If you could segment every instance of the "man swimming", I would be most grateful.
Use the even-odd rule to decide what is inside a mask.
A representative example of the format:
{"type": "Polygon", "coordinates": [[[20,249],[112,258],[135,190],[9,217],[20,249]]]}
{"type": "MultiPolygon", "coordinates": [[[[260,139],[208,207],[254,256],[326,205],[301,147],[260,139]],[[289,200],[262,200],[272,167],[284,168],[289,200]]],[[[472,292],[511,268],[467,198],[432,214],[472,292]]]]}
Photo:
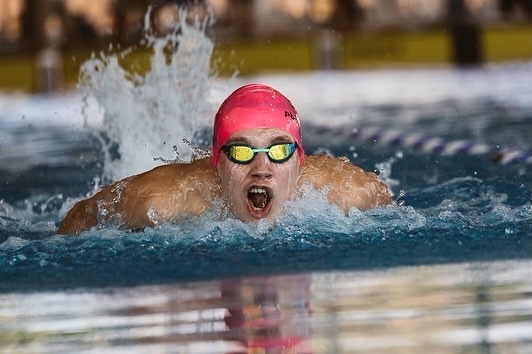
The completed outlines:
{"type": "Polygon", "coordinates": [[[324,155],[311,156],[304,154],[299,118],[297,112],[288,99],[274,88],[260,84],[249,84],[239,88],[227,97],[216,114],[214,124],[211,156],[186,163],[175,163],[159,166],[149,171],[123,179],[103,188],[93,196],[74,205],[57,229],[57,234],[77,234],[85,230],[111,225],[124,229],[137,229],[199,215],[215,205],[227,209],[224,215],[231,215],[245,222],[253,222],[265,218],[274,218],[279,215],[286,201],[291,200],[299,188],[309,185],[318,190],[323,190],[329,202],[337,204],[347,214],[352,207],[362,210],[394,204],[386,186],[374,173],[365,171],[349,162],[346,158],[335,158],[324,155]]]}

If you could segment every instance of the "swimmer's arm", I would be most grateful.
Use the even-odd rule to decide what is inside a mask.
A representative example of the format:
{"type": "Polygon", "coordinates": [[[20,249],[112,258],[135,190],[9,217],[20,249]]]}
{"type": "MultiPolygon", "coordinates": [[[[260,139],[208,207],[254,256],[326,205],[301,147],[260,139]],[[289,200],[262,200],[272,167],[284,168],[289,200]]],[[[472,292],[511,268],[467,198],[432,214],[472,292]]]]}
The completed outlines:
{"type": "Polygon", "coordinates": [[[77,202],[68,212],[56,231],[56,234],[63,234],[74,235],[79,233],[82,231],[90,229],[98,224],[97,217],[98,208],[95,197],[77,202]]]}
{"type": "MultiPolygon", "coordinates": [[[[121,193],[117,193],[128,189],[123,187],[128,185],[127,180],[134,180],[136,176],[116,182],[109,186],[105,187],[93,196],[87,199],[77,202],[68,212],[56,231],[56,234],[61,234],[76,235],[83,231],[89,230],[94,227],[101,227],[101,225],[117,220],[124,221],[123,213],[121,211],[122,206],[121,193]]],[[[125,220],[127,222],[132,220],[125,220]]]]}
{"type": "Polygon", "coordinates": [[[337,204],[347,215],[350,209],[354,207],[360,210],[366,210],[382,206],[395,205],[389,193],[388,188],[373,172],[365,171],[359,167],[352,164],[346,159],[339,159],[324,155],[318,155],[314,156],[306,156],[302,177],[299,184],[310,183],[315,189],[320,190],[325,187],[327,190],[327,198],[329,202],[337,204]]]}
{"type": "Polygon", "coordinates": [[[180,218],[189,215],[198,215],[210,206],[218,191],[214,173],[207,158],[189,163],[163,165],[141,174],[124,179],[104,188],[92,197],[79,202],[69,211],[56,232],[60,234],[78,234],[83,231],[110,223],[115,223],[118,227],[128,229],[142,228],[146,226],[154,226],[155,222],[164,222],[180,218]]]}

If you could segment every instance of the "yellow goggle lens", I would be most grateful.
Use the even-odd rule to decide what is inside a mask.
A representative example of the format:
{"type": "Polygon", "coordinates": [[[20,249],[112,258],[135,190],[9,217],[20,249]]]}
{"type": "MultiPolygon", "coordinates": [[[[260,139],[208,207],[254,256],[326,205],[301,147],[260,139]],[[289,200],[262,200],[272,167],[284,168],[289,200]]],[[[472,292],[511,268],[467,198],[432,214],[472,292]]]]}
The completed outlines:
{"type": "Polygon", "coordinates": [[[234,160],[241,161],[248,161],[252,159],[254,155],[254,153],[250,146],[232,146],[229,151],[231,156],[234,160]]]}
{"type": "Polygon", "coordinates": [[[269,157],[273,160],[282,160],[288,157],[289,153],[288,144],[280,144],[278,145],[274,145],[269,148],[269,152],[268,153],[269,157]]]}

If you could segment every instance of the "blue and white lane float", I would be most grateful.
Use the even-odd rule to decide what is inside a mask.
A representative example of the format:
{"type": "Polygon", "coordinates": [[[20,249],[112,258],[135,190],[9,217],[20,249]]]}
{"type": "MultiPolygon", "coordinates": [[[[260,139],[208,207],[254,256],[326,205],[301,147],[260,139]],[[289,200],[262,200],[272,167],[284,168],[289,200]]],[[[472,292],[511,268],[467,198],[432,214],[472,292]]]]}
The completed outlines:
{"type": "MultiPolygon", "coordinates": [[[[532,164],[532,154],[516,148],[493,146],[485,144],[481,144],[468,140],[448,140],[438,137],[431,137],[417,134],[394,130],[386,130],[370,127],[365,128],[355,128],[346,135],[351,140],[361,140],[389,146],[399,146],[408,148],[426,153],[439,154],[445,156],[468,155],[484,155],[490,157],[493,162],[503,165],[518,164],[523,164],[527,165],[532,164]]],[[[342,135],[346,133],[345,129],[341,128],[336,129],[323,126],[307,126],[306,130],[321,134],[325,132],[342,135]]]]}

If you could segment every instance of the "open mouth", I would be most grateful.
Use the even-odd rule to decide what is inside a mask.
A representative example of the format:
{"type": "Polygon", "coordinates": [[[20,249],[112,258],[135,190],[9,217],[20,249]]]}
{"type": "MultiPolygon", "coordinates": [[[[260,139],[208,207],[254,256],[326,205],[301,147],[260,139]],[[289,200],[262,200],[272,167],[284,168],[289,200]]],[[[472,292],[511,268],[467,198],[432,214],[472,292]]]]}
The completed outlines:
{"type": "Polygon", "coordinates": [[[268,212],[270,207],[271,197],[271,192],[267,187],[254,187],[250,188],[247,195],[249,208],[248,208],[251,214],[257,217],[261,217],[265,216],[268,212]]]}

